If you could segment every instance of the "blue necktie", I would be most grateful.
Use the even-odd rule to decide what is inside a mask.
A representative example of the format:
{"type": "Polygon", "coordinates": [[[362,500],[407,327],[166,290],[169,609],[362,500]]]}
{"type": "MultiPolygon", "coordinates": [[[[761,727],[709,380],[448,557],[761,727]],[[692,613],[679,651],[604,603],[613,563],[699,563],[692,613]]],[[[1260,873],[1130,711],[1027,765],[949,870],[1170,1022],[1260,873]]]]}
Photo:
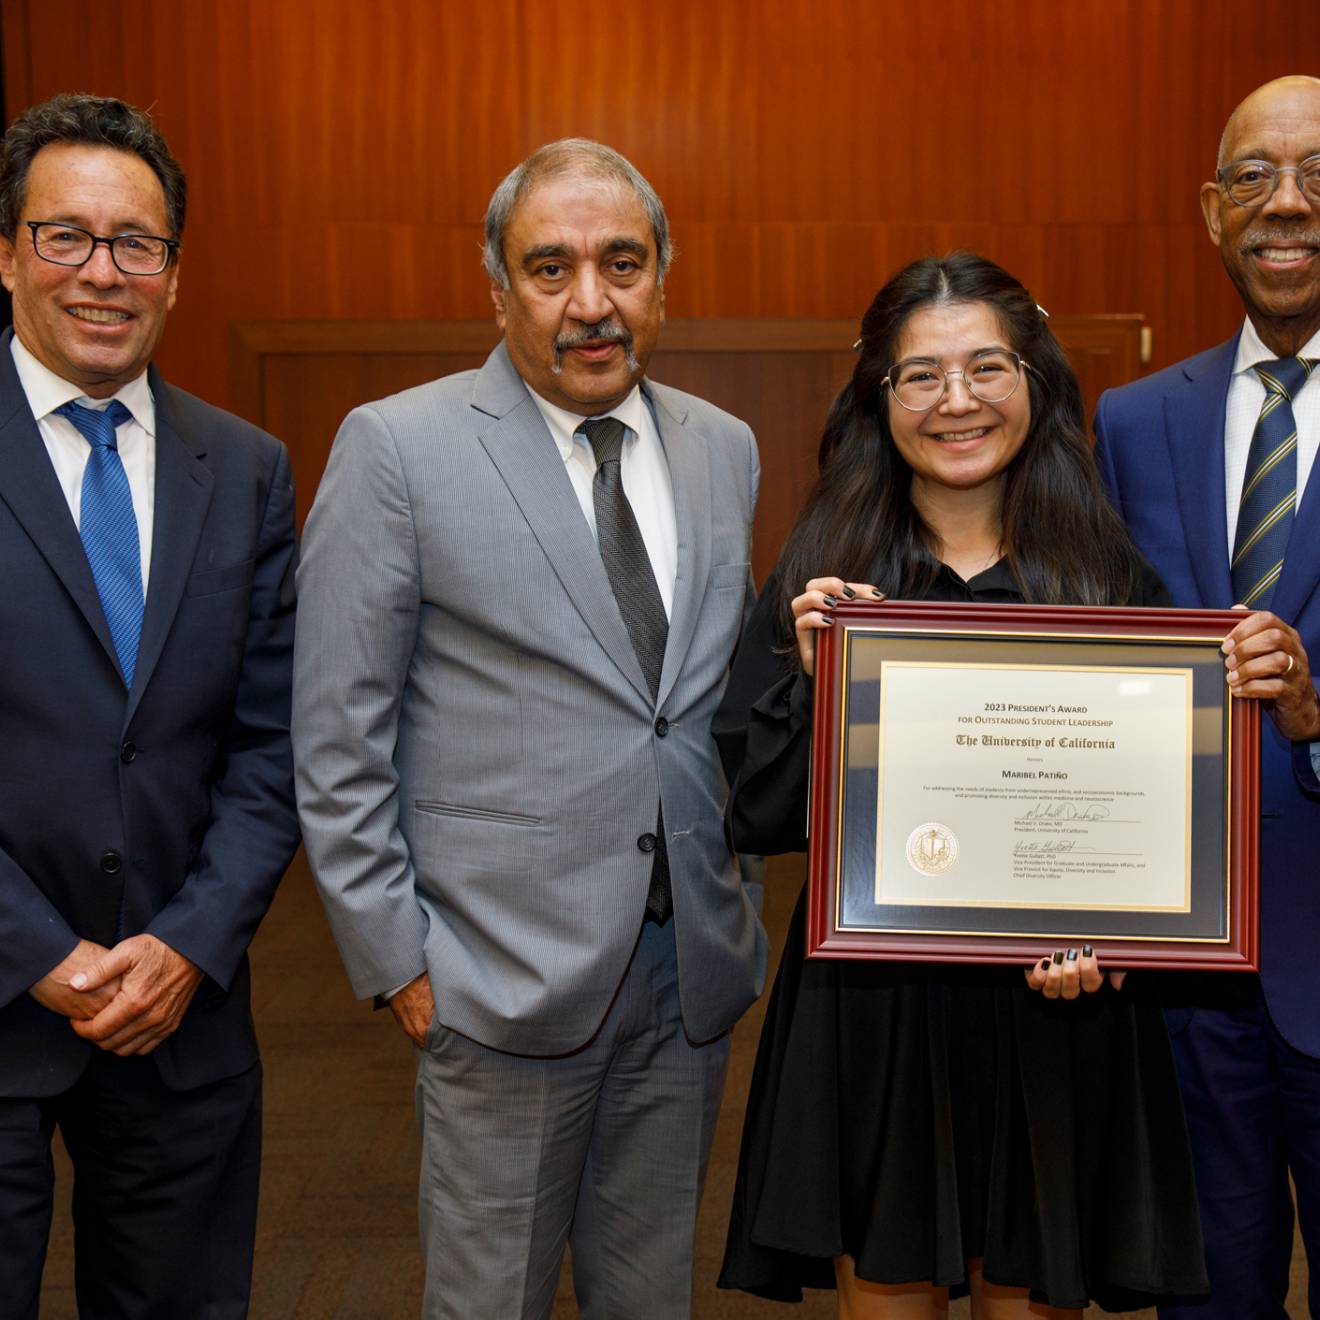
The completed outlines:
{"type": "Polygon", "coordinates": [[[1281,571],[1293,521],[1296,502],[1296,427],[1291,400],[1305,382],[1315,362],[1301,357],[1260,362],[1254,367],[1267,391],[1251,440],[1240,503],[1231,572],[1235,602],[1257,609],[1267,609],[1281,571]]]}
{"type": "Polygon", "coordinates": [[[82,481],[79,530],[127,688],[132,688],[144,607],[138,529],[127,476],[117,446],[116,428],[133,417],[124,405],[116,399],[102,412],[70,402],[55,410],[74,424],[91,446],[82,481]]]}

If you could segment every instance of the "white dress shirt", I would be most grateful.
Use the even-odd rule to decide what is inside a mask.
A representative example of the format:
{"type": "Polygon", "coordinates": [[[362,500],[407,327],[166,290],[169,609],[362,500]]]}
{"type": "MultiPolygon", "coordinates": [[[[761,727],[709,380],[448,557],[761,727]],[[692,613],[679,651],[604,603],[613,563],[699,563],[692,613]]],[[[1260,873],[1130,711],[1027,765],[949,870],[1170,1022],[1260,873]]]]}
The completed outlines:
{"type": "MultiPolygon", "coordinates": [[[[1256,364],[1277,359],[1278,355],[1264,345],[1248,318],[1240,337],[1228,393],[1225,417],[1225,484],[1227,515],[1227,540],[1230,563],[1233,555],[1241,492],[1245,477],[1251,440],[1266,394],[1265,386],[1253,368],[1256,364]]],[[[1299,505],[1320,444],[1320,369],[1316,369],[1291,401],[1297,426],[1297,500],[1299,505]]],[[[1320,333],[1316,334],[1297,355],[1311,359],[1320,358],[1320,333]]]]}
{"type": "MultiPolygon", "coordinates": [[[[656,424],[638,385],[619,405],[598,416],[616,416],[627,428],[621,458],[622,485],[641,533],[667,616],[671,616],[677,565],[677,538],[671,478],[656,424]]],[[[588,419],[558,408],[528,388],[559,449],[580,505],[594,536],[597,530],[592,487],[597,464],[590,443],[577,429],[588,419]]]]}
{"type": "MultiPolygon", "coordinates": [[[[71,401],[93,410],[104,410],[112,400],[87,398],[78,387],[55,374],[30,353],[15,334],[11,340],[11,351],[18,375],[76,527],[80,525],[81,486],[91,446],[69,419],[55,414],[54,410],[71,401]]],[[[145,371],[114,394],[133,417],[117,428],[117,447],[127,476],[138,532],[143,593],[147,590],[153,530],[156,432],[154,402],[145,371]]]]}

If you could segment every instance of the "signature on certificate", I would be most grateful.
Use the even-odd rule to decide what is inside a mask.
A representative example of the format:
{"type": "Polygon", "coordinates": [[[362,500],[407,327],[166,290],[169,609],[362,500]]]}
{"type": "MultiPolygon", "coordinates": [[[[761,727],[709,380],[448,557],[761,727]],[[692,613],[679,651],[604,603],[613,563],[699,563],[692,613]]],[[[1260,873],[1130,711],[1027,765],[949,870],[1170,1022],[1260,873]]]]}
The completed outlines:
{"type": "Polygon", "coordinates": [[[1093,849],[1083,846],[1079,847],[1075,840],[1022,840],[1015,843],[1014,856],[1034,855],[1047,856],[1074,853],[1091,853],[1093,849]]]}
{"type": "Polygon", "coordinates": [[[1058,821],[1100,821],[1108,819],[1110,815],[1110,809],[1102,803],[1090,802],[1054,802],[1041,800],[1034,803],[1014,819],[1018,821],[1049,820],[1058,821]]]}

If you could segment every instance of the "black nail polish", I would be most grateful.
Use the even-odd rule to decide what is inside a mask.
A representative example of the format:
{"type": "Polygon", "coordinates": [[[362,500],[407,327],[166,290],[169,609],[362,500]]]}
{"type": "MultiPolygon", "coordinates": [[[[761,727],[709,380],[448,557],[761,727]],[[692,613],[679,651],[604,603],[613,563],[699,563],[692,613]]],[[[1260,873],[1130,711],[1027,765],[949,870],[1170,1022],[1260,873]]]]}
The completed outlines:
{"type": "Polygon", "coordinates": [[[849,586],[845,584],[842,590],[844,597],[851,600],[855,598],[857,593],[849,586]]]}
{"type": "Polygon", "coordinates": [[[1040,966],[1040,970],[1048,970],[1051,964],[1050,958],[1046,957],[1041,960],[1040,966]]]}
{"type": "Polygon", "coordinates": [[[1093,946],[1087,944],[1082,947],[1082,957],[1089,958],[1093,956],[1093,946]]]}
{"type": "Polygon", "coordinates": [[[828,607],[833,608],[838,605],[838,600],[834,595],[827,594],[822,597],[828,607]]]}
{"type": "Polygon", "coordinates": [[[885,594],[876,588],[873,588],[873,594],[875,598],[881,600],[885,599],[885,594]]]}
{"type": "Polygon", "coordinates": [[[1057,965],[1061,965],[1064,959],[1063,951],[1062,950],[1054,952],[1052,960],[1053,964],[1057,965]]]}
{"type": "Polygon", "coordinates": [[[830,615],[826,614],[821,616],[823,625],[827,627],[832,627],[835,619],[830,615]]]}
{"type": "Polygon", "coordinates": [[[1072,962],[1078,960],[1078,951],[1074,948],[1070,948],[1067,952],[1067,961],[1072,962]]]}

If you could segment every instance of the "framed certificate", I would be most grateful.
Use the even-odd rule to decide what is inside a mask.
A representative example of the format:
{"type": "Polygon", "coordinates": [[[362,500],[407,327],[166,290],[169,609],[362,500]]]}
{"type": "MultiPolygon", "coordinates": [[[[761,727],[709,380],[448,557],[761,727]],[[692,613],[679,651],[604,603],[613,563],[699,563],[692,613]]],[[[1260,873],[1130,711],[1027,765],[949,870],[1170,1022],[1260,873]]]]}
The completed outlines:
{"type": "Polygon", "coordinates": [[[1056,948],[1092,944],[1104,965],[1256,970],[1258,957],[1259,704],[1230,698],[1220,646],[1242,612],[904,602],[847,602],[836,608],[834,628],[818,635],[810,823],[808,957],[1026,963],[1056,948]]]}

